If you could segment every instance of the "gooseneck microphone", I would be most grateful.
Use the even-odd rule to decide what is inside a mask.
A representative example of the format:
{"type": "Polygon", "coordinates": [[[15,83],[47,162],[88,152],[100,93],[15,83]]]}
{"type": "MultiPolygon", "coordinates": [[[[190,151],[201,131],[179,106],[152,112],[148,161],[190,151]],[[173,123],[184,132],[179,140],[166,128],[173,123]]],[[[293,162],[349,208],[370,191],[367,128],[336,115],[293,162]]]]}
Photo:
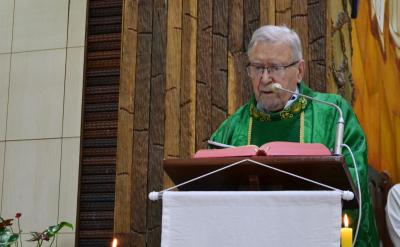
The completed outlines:
{"type": "Polygon", "coordinates": [[[339,114],[339,118],[337,124],[336,135],[334,151],[334,155],[341,155],[342,153],[343,136],[344,126],[344,121],[341,109],[336,105],[332,103],[313,98],[309,96],[299,93],[294,92],[282,87],[282,85],[278,83],[273,83],[272,85],[272,89],[275,93],[279,90],[287,92],[296,95],[301,96],[308,99],[324,104],[335,108],[339,114]]]}

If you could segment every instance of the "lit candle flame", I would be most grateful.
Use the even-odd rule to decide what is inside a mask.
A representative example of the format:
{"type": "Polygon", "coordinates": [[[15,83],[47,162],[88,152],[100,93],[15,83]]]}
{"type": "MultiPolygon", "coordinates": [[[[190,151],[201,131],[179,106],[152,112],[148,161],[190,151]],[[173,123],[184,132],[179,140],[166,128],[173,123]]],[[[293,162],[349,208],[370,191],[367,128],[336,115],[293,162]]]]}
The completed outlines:
{"type": "Polygon", "coordinates": [[[344,217],[344,226],[347,227],[349,226],[349,220],[347,214],[345,214],[344,217]]]}
{"type": "Polygon", "coordinates": [[[114,238],[112,243],[112,247],[117,247],[118,242],[116,238],[114,238]]]}

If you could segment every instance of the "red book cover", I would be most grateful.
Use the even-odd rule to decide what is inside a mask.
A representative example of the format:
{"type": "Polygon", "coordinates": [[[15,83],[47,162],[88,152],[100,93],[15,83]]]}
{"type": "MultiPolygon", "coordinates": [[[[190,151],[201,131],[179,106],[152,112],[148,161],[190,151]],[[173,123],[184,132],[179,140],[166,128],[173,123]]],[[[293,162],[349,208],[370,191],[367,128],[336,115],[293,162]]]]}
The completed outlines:
{"type": "Polygon", "coordinates": [[[197,151],[193,158],[206,158],[229,157],[238,157],[261,156],[267,156],[290,155],[294,155],[299,156],[304,155],[308,156],[311,155],[320,156],[331,155],[329,149],[322,144],[318,143],[307,143],[285,142],[270,142],[258,147],[255,145],[248,145],[244,146],[227,148],[219,149],[206,149],[197,151]]]}

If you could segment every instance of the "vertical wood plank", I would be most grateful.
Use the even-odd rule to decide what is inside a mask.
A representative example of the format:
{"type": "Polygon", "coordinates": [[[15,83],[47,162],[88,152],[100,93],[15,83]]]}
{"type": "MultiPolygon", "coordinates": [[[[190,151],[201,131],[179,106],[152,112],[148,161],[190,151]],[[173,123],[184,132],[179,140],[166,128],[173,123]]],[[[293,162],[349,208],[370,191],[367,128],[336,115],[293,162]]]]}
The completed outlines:
{"type": "Polygon", "coordinates": [[[228,92],[228,115],[232,115],[235,111],[242,103],[242,96],[241,98],[242,92],[241,81],[239,81],[238,75],[240,68],[236,67],[237,63],[234,62],[237,60],[237,54],[235,54],[230,51],[228,51],[228,86],[227,84],[228,92]]]}
{"type": "Polygon", "coordinates": [[[227,42],[228,32],[228,0],[215,0],[213,7],[213,46],[212,50],[213,54],[212,79],[212,116],[212,122],[211,126],[213,131],[226,119],[227,113],[227,50],[228,46],[227,42]]]}
{"type": "Polygon", "coordinates": [[[252,35],[255,30],[259,27],[260,15],[260,8],[259,10],[260,5],[258,4],[254,4],[254,0],[243,0],[244,12],[244,45],[247,52],[248,45],[250,41],[252,35]]]}
{"type": "Polygon", "coordinates": [[[260,0],[260,26],[267,25],[274,25],[275,23],[275,10],[276,12],[275,5],[275,0],[260,0]]]}
{"type": "MultiPolygon", "coordinates": [[[[164,133],[165,109],[165,87],[166,83],[165,81],[166,49],[166,27],[167,19],[166,21],[167,10],[164,0],[154,0],[153,27],[151,63],[151,73],[150,116],[150,145],[156,145],[163,148],[165,135],[164,133]]],[[[159,164],[157,169],[152,171],[158,171],[162,168],[159,164]]]]}
{"type": "MultiPolygon", "coordinates": [[[[259,4],[254,4],[253,0],[244,0],[244,35],[243,40],[244,38],[244,44],[246,52],[247,52],[249,42],[254,31],[259,27],[260,17],[260,13],[259,4]]],[[[242,102],[247,102],[250,98],[252,94],[252,86],[249,77],[245,75],[245,83],[243,83],[242,96],[243,99],[242,102]]],[[[247,56],[242,56],[242,61],[241,63],[245,66],[248,62],[247,56]]]]}
{"type": "MultiPolygon", "coordinates": [[[[146,229],[146,225],[147,193],[147,178],[148,168],[147,170],[148,162],[148,143],[149,139],[148,134],[148,129],[143,130],[135,129],[134,132],[134,141],[133,158],[134,164],[132,167],[132,182],[131,191],[132,195],[131,210],[132,211],[131,218],[131,232],[137,233],[132,236],[132,241],[135,243],[142,243],[145,238],[146,229]]],[[[132,246],[144,246],[139,244],[135,244],[132,246]]],[[[138,58],[138,62],[140,61],[138,58]]]]}
{"type": "Polygon", "coordinates": [[[276,25],[286,25],[287,27],[291,27],[291,1],[293,0],[280,0],[276,1],[276,15],[275,17],[276,25]]]}
{"type": "Polygon", "coordinates": [[[243,51],[243,19],[244,15],[243,12],[243,0],[231,0],[228,5],[229,11],[228,19],[229,23],[228,34],[229,51],[234,52],[238,52],[243,51]]]}
{"type": "MultiPolygon", "coordinates": [[[[165,96],[165,86],[166,42],[167,30],[166,32],[167,18],[167,7],[164,0],[154,0],[153,9],[153,28],[151,62],[151,79],[150,106],[149,147],[147,184],[146,199],[147,200],[147,194],[152,191],[158,191],[162,190],[163,184],[163,170],[162,165],[164,154],[164,144],[165,96]]],[[[146,245],[150,247],[160,246],[160,242],[156,241],[161,238],[156,236],[161,226],[161,201],[153,202],[147,201],[147,230],[147,234],[152,233],[153,241],[148,241],[146,245]]]]}
{"type": "Polygon", "coordinates": [[[228,113],[229,115],[233,114],[238,107],[243,104],[241,94],[242,96],[242,88],[243,78],[242,73],[245,68],[240,64],[240,57],[243,53],[243,0],[233,0],[229,2],[229,20],[228,41],[229,45],[228,58],[228,113]]]}
{"type": "Polygon", "coordinates": [[[130,207],[131,201],[131,174],[133,138],[133,119],[135,82],[137,37],[137,0],[124,0],[123,13],[122,42],[121,72],[119,95],[118,120],[117,154],[116,171],[115,199],[114,216],[114,234],[118,237],[119,234],[126,234],[130,232],[130,217],[125,217],[131,215],[130,207]]]}
{"type": "MultiPolygon", "coordinates": [[[[180,124],[181,120],[180,113],[181,69],[181,62],[182,58],[181,56],[182,48],[181,44],[182,34],[182,0],[168,0],[167,27],[167,37],[166,60],[166,80],[165,103],[165,130],[166,128],[165,135],[164,158],[178,158],[180,154],[180,124]]],[[[173,186],[173,183],[166,173],[164,173],[164,187],[169,187],[173,186]]]]}
{"type": "MultiPolygon", "coordinates": [[[[129,232],[131,233],[118,234],[118,246],[136,247],[139,246],[146,246],[146,237],[144,234],[133,232],[129,232]]],[[[95,244],[89,246],[109,246],[111,245],[111,241],[106,242],[108,243],[104,243],[104,245],[95,244]]]]}
{"type": "Polygon", "coordinates": [[[197,71],[196,90],[196,129],[195,133],[196,137],[196,150],[208,147],[207,146],[207,141],[211,134],[211,91],[212,69],[212,0],[198,0],[198,13],[197,46],[197,62],[196,67],[197,71]]]}
{"type": "Polygon", "coordinates": [[[146,235],[142,233],[135,232],[131,232],[131,235],[130,242],[126,243],[128,244],[126,245],[121,244],[121,246],[139,247],[145,247],[146,245],[146,235]]]}
{"type": "MultiPolygon", "coordinates": [[[[114,235],[118,240],[118,245],[123,246],[131,246],[132,236],[132,234],[130,233],[115,233],[114,235]]],[[[115,228],[114,231],[115,232],[115,228]]]]}
{"type": "MultiPolygon", "coordinates": [[[[334,69],[338,65],[336,65],[335,61],[338,56],[335,56],[338,50],[334,50],[335,48],[338,49],[342,44],[341,38],[339,38],[340,46],[334,46],[335,41],[339,35],[335,35],[338,27],[337,24],[341,22],[340,26],[343,27],[342,25],[346,25],[344,19],[340,22],[333,17],[338,15],[337,11],[342,10],[344,1],[342,1],[340,5],[335,2],[330,2],[326,4],[326,11],[325,13],[326,23],[332,23],[331,25],[327,25],[325,29],[325,36],[330,38],[325,40],[325,63],[328,67],[325,69],[326,77],[326,92],[333,93],[338,93],[342,96],[347,100],[353,104],[354,90],[350,99],[346,98],[346,95],[342,94],[341,90],[339,90],[339,86],[336,82],[335,77],[338,79],[338,77],[334,76],[334,69]]],[[[350,51],[351,54],[350,57],[352,56],[353,50],[351,39],[347,42],[350,42],[350,47],[352,47],[350,51]]],[[[352,76],[351,77],[351,81],[349,84],[351,92],[353,88],[352,76]]],[[[351,31],[352,25],[351,20],[349,17],[350,25],[349,35],[351,35],[351,31]]],[[[339,57],[343,54],[339,48],[339,57]]],[[[347,13],[351,12],[351,7],[350,7],[347,13]]],[[[342,75],[344,73],[339,73],[342,75]]],[[[348,66],[352,66],[351,64],[348,66]]],[[[351,74],[351,67],[350,72],[351,74]]]]}
{"type": "Polygon", "coordinates": [[[168,0],[168,7],[167,32],[166,64],[166,81],[165,104],[166,109],[165,112],[165,127],[167,131],[165,133],[165,143],[164,154],[165,158],[172,157],[179,157],[180,151],[180,94],[181,72],[181,46],[182,24],[182,0],[168,0]]]}
{"type": "Polygon", "coordinates": [[[298,34],[300,38],[302,46],[302,50],[303,58],[305,62],[305,74],[303,79],[306,84],[309,85],[308,74],[308,53],[309,55],[308,46],[308,25],[307,4],[307,0],[293,0],[291,10],[292,8],[292,29],[296,31],[298,34]]]}
{"type": "Polygon", "coordinates": [[[326,37],[326,1],[323,0],[315,1],[308,0],[308,22],[313,24],[309,26],[309,84],[312,89],[322,92],[326,92],[326,65],[325,61],[326,57],[325,51],[326,49],[326,45],[325,41],[326,37]]]}
{"type": "Polygon", "coordinates": [[[180,137],[181,141],[180,156],[181,158],[190,157],[195,152],[195,128],[196,84],[196,50],[197,18],[197,0],[188,0],[183,2],[182,11],[183,11],[182,34],[182,50],[181,91],[181,133],[180,137]]]}
{"type": "Polygon", "coordinates": [[[161,239],[161,228],[158,227],[154,229],[150,229],[147,234],[147,246],[150,247],[160,247],[161,239]]]}
{"type": "MultiPolygon", "coordinates": [[[[141,239],[145,236],[147,221],[146,217],[147,201],[147,185],[149,142],[149,126],[150,116],[149,118],[150,104],[151,65],[152,39],[152,31],[153,5],[152,1],[143,0],[139,0],[138,5],[138,41],[137,64],[134,113],[134,135],[132,177],[132,185],[131,189],[132,197],[131,208],[132,206],[131,223],[131,231],[137,233],[133,235],[135,243],[142,243],[141,239]]],[[[134,245],[138,247],[143,245],[134,245]]]]}
{"type": "MultiPolygon", "coordinates": [[[[163,147],[157,144],[151,143],[149,150],[149,170],[147,175],[148,177],[148,189],[146,195],[150,192],[155,191],[161,191],[163,188],[163,177],[164,173],[162,168],[164,151],[163,147]]],[[[161,200],[155,201],[151,201],[147,199],[147,241],[148,239],[147,246],[150,247],[156,247],[160,246],[161,232],[161,227],[162,209],[161,200]]],[[[156,80],[153,82],[161,82],[160,80],[156,80]]],[[[149,135],[152,137],[152,134],[149,135]]]]}

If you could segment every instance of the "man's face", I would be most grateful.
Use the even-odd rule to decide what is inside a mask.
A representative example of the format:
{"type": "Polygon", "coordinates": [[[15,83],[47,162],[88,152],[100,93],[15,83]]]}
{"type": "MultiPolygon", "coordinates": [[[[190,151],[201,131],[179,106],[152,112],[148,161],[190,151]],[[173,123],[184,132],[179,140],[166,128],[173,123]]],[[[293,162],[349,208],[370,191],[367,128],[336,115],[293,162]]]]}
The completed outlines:
{"type": "Polygon", "coordinates": [[[291,94],[281,91],[273,92],[271,86],[274,83],[280,83],[282,87],[290,90],[295,91],[298,82],[302,80],[304,72],[304,62],[301,58],[298,62],[293,60],[292,50],[289,44],[282,42],[277,42],[273,43],[267,42],[256,42],[250,51],[249,56],[250,66],[248,67],[256,100],[267,111],[272,112],[282,110],[291,96],[291,94]],[[261,74],[262,67],[273,67],[269,73],[265,68],[261,74]]]}

